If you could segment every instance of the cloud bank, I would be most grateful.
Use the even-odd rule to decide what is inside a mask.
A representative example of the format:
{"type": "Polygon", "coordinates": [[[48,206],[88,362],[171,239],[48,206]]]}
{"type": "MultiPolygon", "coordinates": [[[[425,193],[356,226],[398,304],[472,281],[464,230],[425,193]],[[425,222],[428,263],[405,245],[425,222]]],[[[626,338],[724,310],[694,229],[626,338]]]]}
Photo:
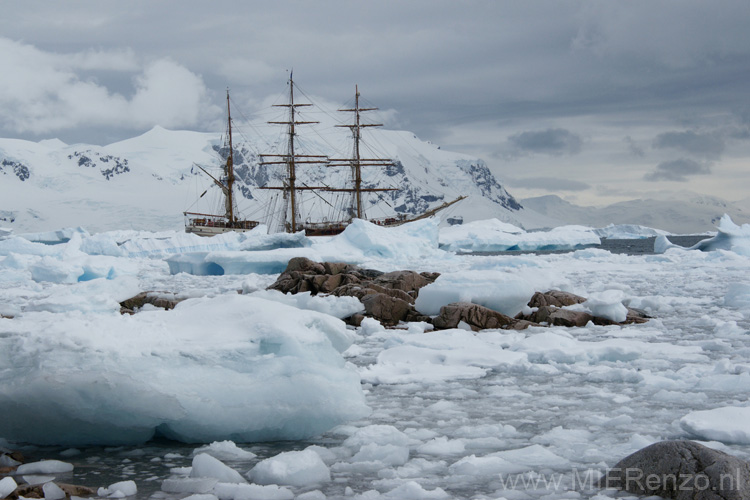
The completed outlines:
{"type": "Polygon", "coordinates": [[[13,68],[0,72],[0,107],[5,110],[0,127],[7,132],[44,134],[82,126],[105,126],[130,129],[140,129],[157,125],[174,128],[195,126],[200,120],[215,116],[220,110],[208,100],[208,92],[202,78],[176,62],[165,58],[142,62],[129,49],[101,50],[88,50],[76,53],[60,54],[40,50],[34,46],[0,37],[0,68],[13,68]],[[96,71],[128,75],[132,83],[130,96],[112,91],[89,73],[96,71]]]}

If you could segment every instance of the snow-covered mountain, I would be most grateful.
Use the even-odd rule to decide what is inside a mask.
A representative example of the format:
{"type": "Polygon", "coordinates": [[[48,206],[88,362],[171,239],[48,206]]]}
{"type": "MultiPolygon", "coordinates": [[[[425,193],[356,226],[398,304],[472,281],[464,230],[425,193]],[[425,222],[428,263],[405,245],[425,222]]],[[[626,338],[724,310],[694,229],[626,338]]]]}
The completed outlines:
{"type": "Polygon", "coordinates": [[[580,224],[596,227],[603,227],[609,224],[633,224],[660,229],[679,234],[698,233],[715,230],[719,221],[724,214],[729,214],[737,224],[750,223],[750,211],[739,203],[731,203],[716,197],[687,192],[680,192],[663,199],[640,199],[617,203],[603,207],[585,207],[572,204],[555,195],[550,195],[520,200],[523,206],[527,209],[548,217],[553,226],[568,224],[580,224]]]}
{"type": "MultiPolygon", "coordinates": [[[[67,145],[58,140],[35,142],[0,138],[0,224],[20,232],[52,230],[63,227],[82,226],[93,232],[122,228],[154,230],[181,229],[184,210],[219,213],[220,190],[196,165],[213,170],[218,178],[227,150],[219,134],[168,130],[156,127],[141,136],[105,146],[79,144],[67,145]]],[[[495,218],[521,226],[546,225],[540,216],[526,211],[499,183],[482,160],[466,155],[444,151],[408,132],[380,130],[371,132],[372,142],[378,146],[378,154],[395,160],[395,166],[386,168],[369,167],[363,170],[364,187],[397,188],[393,191],[374,193],[365,201],[367,217],[383,217],[395,214],[417,214],[463,195],[469,197],[441,213],[444,224],[495,218]]],[[[260,185],[281,185],[282,167],[260,165],[260,153],[285,140],[277,129],[261,131],[255,126],[252,132],[256,138],[242,142],[236,139],[252,135],[239,130],[235,135],[235,166],[239,209],[245,217],[263,221],[283,206],[277,191],[259,190],[260,185]]],[[[324,131],[298,141],[305,152],[341,158],[351,149],[351,137],[347,129],[329,127],[324,131]]],[[[345,193],[332,198],[304,191],[301,217],[314,220],[341,218],[339,211],[350,203],[345,193]]],[[[350,169],[299,165],[297,185],[341,187],[349,186],[350,169]]]]}

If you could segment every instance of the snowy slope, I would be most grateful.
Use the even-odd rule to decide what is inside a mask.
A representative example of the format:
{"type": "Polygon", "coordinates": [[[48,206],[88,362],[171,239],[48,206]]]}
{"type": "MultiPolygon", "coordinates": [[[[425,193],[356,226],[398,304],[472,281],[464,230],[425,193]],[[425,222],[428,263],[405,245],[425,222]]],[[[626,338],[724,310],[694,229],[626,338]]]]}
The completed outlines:
{"type": "Polygon", "coordinates": [[[554,195],[523,199],[522,204],[527,209],[549,217],[553,225],[572,224],[582,224],[594,227],[603,227],[609,224],[634,224],[663,230],[678,234],[699,233],[715,230],[716,226],[723,215],[728,214],[738,223],[750,223],[750,212],[740,206],[715,197],[699,195],[694,193],[680,193],[679,198],[663,199],[640,199],[617,203],[603,207],[583,207],[574,205],[554,195]]]}
{"type": "MultiPolygon", "coordinates": [[[[91,231],[122,229],[164,230],[182,228],[184,210],[219,213],[220,191],[194,164],[206,167],[218,178],[226,151],[220,134],[168,130],[157,127],[140,136],[105,146],[67,145],[57,140],[34,142],[0,138],[0,223],[19,232],[53,230],[62,227],[82,226],[91,231]]],[[[372,194],[365,202],[367,217],[385,217],[400,213],[417,214],[463,195],[470,197],[443,213],[443,220],[471,220],[496,218],[523,226],[525,221],[522,207],[496,180],[482,160],[470,156],[443,151],[407,132],[375,130],[370,137],[380,155],[394,159],[396,166],[389,168],[365,168],[363,174],[365,187],[396,188],[392,191],[372,194]]],[[[276,191],[256,189],[263,185],[281,185],[282,167],[260,165],[260,155],[284,140],[278,130],[267,126],[247,132],[239,130],[235,137],[252,137],[243,143],[235,139],[235,165],[239,208],[245,217],[267,221],[270,214],[284,209],[276,191]]],[[[350,156],[351,140],[348,129],[330,127],[299,141],[299,152],[340,158],[350,156]]],[[[338,208],[349,206],[348,194],[324,198],[308,191],[302,193],[303,220],[343,219],[338,208]]],[[[298,167],[298,185],[349,187],[350,168],[329,168],[311,165],[298,167]]]]}

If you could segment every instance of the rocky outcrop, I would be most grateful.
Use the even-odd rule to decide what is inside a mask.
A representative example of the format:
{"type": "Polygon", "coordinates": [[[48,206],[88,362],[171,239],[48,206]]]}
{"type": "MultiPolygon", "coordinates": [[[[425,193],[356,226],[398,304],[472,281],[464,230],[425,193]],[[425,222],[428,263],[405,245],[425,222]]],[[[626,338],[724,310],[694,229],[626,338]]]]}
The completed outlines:
{"type": "Polygon", "coordinates": [[[528,314],[520,314],[515,318],[533,323],[555,326],[576,327],[583,327],[590,321],[595,324],[602,325],[641,323],[648,321],[649,317],[644,311],[628,307],[628,313],[625,321],[619,324],[607,318],[595,316],[587,312],[564,309],[564,307],[584,303],[588,299],[568,292],[553,290],[546,292],[536,292],[527,305],[534,310],[528,314]]]}
{"type": "MultiPolygon", "coordinates": [[[[10,494],[7,498],[12,500],[16,500],[20,497],[27,498],[36,498],[45,499],[44,484],[34,485],[25,484],[18,486],[14,492],[10,494]]],[[[96,494],[96,490],[85,486],[54,482],[54,484],[64,492],[67,498],[80,497],[88,497],[96,494]]]]}
{"type": "MultiPolygon", "coordinates": [[[[422,315],[413,307],[420,289],[436,280],[440,273],[418,272],[408,270],[385,273],[344,263],[318,262],[302,257],[290,259],[286,269],[269,288],[286,293],[309,292],[314,295],[327,294],[356,297],[364,304],[365,314],[357,314],[347,319],[349,323],[358,326],[364,317],[373,317],[386,326],[392,326],[404,321],[422,321],[431,323],[438,329],[454,328],[463,323],[475,331],[486,329],[524,329],[530,326],[551,326],[582,327],[590,322],[601,325],[616,324],[609,319],[595,316],[587,312],[571,310],[564,307],[586,302],[586,298],[571,293],[556,290],[535,293],[528,304],[532,312],[511,318],[481,305],[469,303],[453,303],[442,307],[439,314],[434,318],[422,315]]],[[[644,312],[629,308],[626,323],[639,323],[647,321],[648,317],[644,312]]]]}
{"type": "Polygon", "coordinates": [[[412,271],[398,271],[387,273],[375,270],[367,269],[344,263],[319,263],[303,257],[298,257],[290,260],[285,270],[269,288],[287,293],[309,292],[313,295],[324,293],[339,296],[353,296],[361,300],[365,308],[365,315],[355,315],[348,319],[350,324],[358,325],[364,316],[373,317],[386,326],[393,326],[402,321],[430,321],[430,318],[417,312],[414,305],[419,289],[433,282],[440,273],[419,273],[412,271]]]}
{"type": "Polygon", "coordinates": [[[173,309],[177,303],[185,299],[178,298],[173,294],[165,292],[152,292],[143,292],[120,303],[121,308],[120,311],[121,314],[133,314],[140,309],[146,304],[150,304],[156,307],[168,310],[173,309]]]}
{"type": "Polygon", "coordinates": [[[435,328],[442,329],[456,328],[460,322],[464,322],[475,331],[486,329],[512,328],[517,321],[515,319],[493,310],[473,303],[460,302],[447,305],[442,307],[438,316],[433,318],[432,322],[435,328]]]}
{"type": "Polygon", "coordinates": [[[639,495],[659,496],[663,498],[682,500],[746,500],[750,498],[750,464],[735,457],[691,441],[680,440],[659,442],[642,449],[623,459],[605,474],[598,485],[603,488],[615,488],[639,495]]]}

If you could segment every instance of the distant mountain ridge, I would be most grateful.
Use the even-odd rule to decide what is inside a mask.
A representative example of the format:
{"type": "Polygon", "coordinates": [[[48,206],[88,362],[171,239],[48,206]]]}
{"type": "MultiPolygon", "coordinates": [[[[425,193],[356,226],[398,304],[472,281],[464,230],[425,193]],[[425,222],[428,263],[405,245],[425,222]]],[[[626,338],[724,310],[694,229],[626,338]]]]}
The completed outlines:
{"type": "MultiPolygon", "coordinates": [[[[0,224],[20,232],[42,231],[81,226],[93,232],[118,229],[181,230],[183,226],[182,212],[187,209],[213,211],[215,207],[193,205],[204,189],[208,194],[200,200],[218,198],[219,188],[195,166],[220,167],[228,152],[219,134],[168,130],[157,127],[140,136],[105,146],[68,145],[56,140],[36,142],[0,138],[0,224]]],[[[395,160],[395,166],[383,169],[367,168],[363,173],[364,187],[389,187],[398,189],[382,194],[380,200],[371,200],[367,207],[369,217],[381,217],[396,214],[415,215],[465,194],[470,197],[447,210],[441,216],[456,222],[496,218],[521,226],[539,217],[532,213],[527,217],[523,208],[495,178],[482,160],[466,155],[444,151],[408,132],[383,130],[375,133],[376,140],[386,156],[395,160]]],[[[258,190],[259,186],[282,183],[283,171],[260,165],[259,145],[273,142],[271,137],[260,137],[257,142],[235,143],[234,156],[240,210],[248,217],[262,219],[269,209],[269,191],[258,190]]],[[[320,166],[298,168],[298,183],[302,185],[349,186],[349,172],[320,166]]],[[[339,158],[350,140],[347,131],[330,128],[326,136],[306,140],[306,148],[339,158]]],[[[335,202],[309,195],[305,215],[314,218],[325,217],[335,202]]]]}
{"type": "Polygon", "coordinates": [[[603,207],[585,207],[572,204],[555,195],[527,198],[520,201],[525,208],[548,217],[553,225],[580,224],[596,227],[604,227],[609,224],[634,224],[663,230],[678,234],[701,233],[715,230],[719,221],[724,214],[729,214],[736,224],[750,223],[750,212],[742,207],[741,203],[733,204],[719,198],[689,192],[673,193],[671,199],[659,199],[647,198],[616,203],[603,207]]]}

